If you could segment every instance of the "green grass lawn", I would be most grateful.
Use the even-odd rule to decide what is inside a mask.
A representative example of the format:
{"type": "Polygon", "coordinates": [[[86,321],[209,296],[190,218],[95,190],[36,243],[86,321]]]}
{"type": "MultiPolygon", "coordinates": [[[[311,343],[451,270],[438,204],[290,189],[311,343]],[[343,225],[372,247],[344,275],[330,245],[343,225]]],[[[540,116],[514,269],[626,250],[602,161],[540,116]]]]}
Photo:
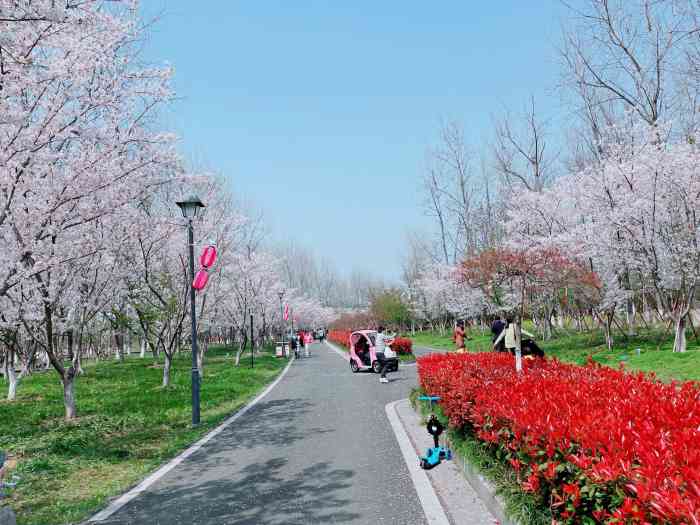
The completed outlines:
{"type": "Polygon", "coordinates": [[[18,463],[12,473],[19,477],[19,483],[2,502],[11,506],[17,514],[19,524],[62,524],[79,522],[104,505],[109,498],[123,492],[161,464],[195,441],[251,399],[276,377],[287,363],[286,359],[277,359],[268,351],[255,359],[255,368],[251,370],[249,359],[242,359],[240,368],[233,367],[230,349],[211,347],[206,359],[201,398],[201,426],[191,429],[190,357],[186,356],[175,358],[170,388],[161,389],[162,366],[149,358],[85,365],[85,375],[78,378],[76,385],[78,420],[68,423],[63,420],[62,387],[55,372],[37,373],[21,381],[16,402],[0,401],[0,449],[7,450],[18,463]]]}
{"type": "MultiPolygon", "coordinates": [[[[680,354],[671,352],[673,341],[672,335],[663,336],[659,331],[640,331],[637,336],[624,338],[617,330],[614,334],[615,343],[612,351],[608,351],[602,331],[598,330],[584,333],[560,330],[551,341],[543,341],[538,336],[535,339],[548,356],[555,357],[563,361],[584,365],[590,355],[595,361],[608,366],[616,367],[623,362],[628,370],[654,372],[661,380],[700,380],[700,343],[688,332],[688,352],[680,354]],[[635,352],[639,347],[640,353],[635,352]]],[[[438,332],[416,332],[415,336],[407,334],[414,341],[414,345],[442,349],[455,349],[450,334],[446,333],[442,335],[438,332]]],[[[487,351],[491,349],[490,331],[482,332],[478,329],[470,329],[466,346],[471,351],[487,351]]],[[[525,327],[530,333],[537,334],[530,325],[525,327]]]]}

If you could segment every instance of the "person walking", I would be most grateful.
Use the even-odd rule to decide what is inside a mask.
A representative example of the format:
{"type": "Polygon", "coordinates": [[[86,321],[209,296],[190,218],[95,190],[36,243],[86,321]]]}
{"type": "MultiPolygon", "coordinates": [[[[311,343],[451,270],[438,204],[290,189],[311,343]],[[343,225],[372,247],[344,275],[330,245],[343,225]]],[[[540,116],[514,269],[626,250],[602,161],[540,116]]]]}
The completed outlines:
{"type": "Polygon", "coordinates": [[[305,357],[310,357],[310,349],[311,345],[313,342],[313,336],[311,332],[307,332],[305,335],[305,357]]]}
{"type": "Polygon", "coordinates": [[[506,327],[506,324],[499,315],[494,321],[491,326],[492,337],[492,341],[494,345],[494,350],[501,352],[506,352],[505,342],[500,339],[498,345],[496,345],[496,341],[506,327]]]}
{"type": "Polygon", "coordinates": [[[504,340],[506,350],[514,354],[516,349],[521,342],[517,339],[523,334],[532,338],[534,336],[522,328],[520,330],[520,335],[516,333],[516,324],[512,316],[506,317],[506,323],[505,327],[494,342],[493,348],[496,349],[501,340],[504,340]]]}
{"type": "Polygon", "coordinates": [[[390,346],[393,340],[391,336],[384,334],[384,326],[379,326],[377,331],[378,331],[375,341],[375,351],[378,359],[381,364],[381,368],[380,383],[388,383],[390,380],[385,376],[390,365],[389,358],[396,357],[390,346]]]}
{"type": "Polygon", "coordinates": [[[298,333],[299,346],[300,356],[305,355],[306,347],[305,334],[301,329],[298,333]]]}
{"type": "Polygon", "coordinates": [[[291,349],[293,352],[295,357],[298,358],[299,356],[298,349],[297,336],[296,334],[292,334],[290,338],[290,345],[291,349]]]}
{"type": "Polygon", "coordinates": [[[457,353],[465,353],[465,336],[464,321],[458,321],[454,330],[453,336],[453,340],[455,344],[457,353]]]}

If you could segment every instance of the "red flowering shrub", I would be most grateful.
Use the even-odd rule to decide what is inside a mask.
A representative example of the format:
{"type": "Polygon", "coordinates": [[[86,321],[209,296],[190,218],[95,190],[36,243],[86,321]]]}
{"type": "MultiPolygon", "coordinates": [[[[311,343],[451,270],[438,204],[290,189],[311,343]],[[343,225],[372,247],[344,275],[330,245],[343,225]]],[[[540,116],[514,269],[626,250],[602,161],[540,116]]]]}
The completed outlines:
{"type": "Polygon", "coordinates": [[[391,349],[400,355],[408,355],[412,354],[412,340],[407,338],[400,337],[396,337],[391,345],[391,349]]]}
{"type": "Polygon", "coordinates": [[[328,333],[328,340],[337,344],[339,344],[349,349],[350,344],[349,340],[352,333],[352,330],[330,330],[328,333]]]}
{"type": "Polygon", "coordinates": [[[504,453],[518,474],[523,490],[540,493],[550,505],[556,519],[565,523],[597,522],[614,523],[700,523],[700,384],[692,382],[664,384],[642,374],[630,374],[591,363],[584,367],[564,364],[554,360],[525,361],[523,374],[515,373],[512,355],[497,353],[475,354],[435,354],[417,359],[421,387],[428,393],[441,396],[440,403],[453,428],[475,432],[476,436],[504,453]]]}

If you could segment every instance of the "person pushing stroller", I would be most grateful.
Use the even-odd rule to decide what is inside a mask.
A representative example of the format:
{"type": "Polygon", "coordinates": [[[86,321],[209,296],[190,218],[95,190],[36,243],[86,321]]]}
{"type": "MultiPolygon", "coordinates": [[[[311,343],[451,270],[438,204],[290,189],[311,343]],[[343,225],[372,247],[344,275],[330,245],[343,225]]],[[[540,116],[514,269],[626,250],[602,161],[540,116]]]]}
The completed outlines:
{"type": "Polygon", "coordinates": [[[500,352],[504,342],[505,350],[515,355],[516,348],[520,345],[521,351],[521,355],[526,356],[544,357],[544,353],[533,340],[534,336],[521,327],[519,335],[516,330],[516,325],[512,316],[508,316],[504,327],[502,325],[500,333],[495,340],[493,344],[493,349],[500,352]],[[522,338],[522,335],[528,336],[529,339],[518,341],[518,338],[522,338]]]}

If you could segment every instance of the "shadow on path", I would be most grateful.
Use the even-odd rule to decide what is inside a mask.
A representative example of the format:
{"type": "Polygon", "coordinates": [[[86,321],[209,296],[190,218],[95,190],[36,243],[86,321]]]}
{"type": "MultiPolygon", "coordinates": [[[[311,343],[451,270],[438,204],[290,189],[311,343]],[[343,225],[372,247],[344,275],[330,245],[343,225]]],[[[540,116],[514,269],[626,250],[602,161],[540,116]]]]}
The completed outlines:
{"type": "Polygon", "coordinates": [[[357,519],[359,515],[342,510],[350,500],[343,495],[351,485],[354,471],[342,469],[331,469],[326,462],[312,463],[291,477],[284,470],[289,460],[278,456],[259,464],[250,464],[241,470],[231,473],[230,479],[201,479],[175,487],[164,487],[157,491],[145,494],[142,498],[138,509],[131,509],[128,515],[105,523],[114,524],[151,524],[158,525],[186,523],[191,524],[202,523],[240,525],[269,525],[348,522],[357,519]]]}

